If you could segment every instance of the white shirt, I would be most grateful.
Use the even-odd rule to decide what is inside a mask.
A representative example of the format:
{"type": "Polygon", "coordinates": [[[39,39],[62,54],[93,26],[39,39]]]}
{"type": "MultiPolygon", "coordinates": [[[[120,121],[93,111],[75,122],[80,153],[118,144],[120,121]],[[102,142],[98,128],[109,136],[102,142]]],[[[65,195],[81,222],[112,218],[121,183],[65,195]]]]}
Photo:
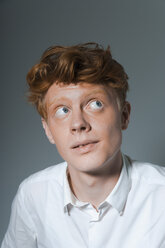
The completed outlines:
{"type": "Polygon", "coordinates": [[[80,202],[71,192],[67,178],[66,171],[67,166],[66,162],[48,168],[31,176],[20,185],[18,192],[13,202],[10,221],[8,229],[3,241],[1,248],[65,248],[69,247],[74,248],[165,248],[165,168],[153,164],[131,161],[129,157],[123,155],[123,167],[118,181],[113,190],[106,199],[106,200],[99,205],[98,212],[94,209],[90,203],[80,202]]]}

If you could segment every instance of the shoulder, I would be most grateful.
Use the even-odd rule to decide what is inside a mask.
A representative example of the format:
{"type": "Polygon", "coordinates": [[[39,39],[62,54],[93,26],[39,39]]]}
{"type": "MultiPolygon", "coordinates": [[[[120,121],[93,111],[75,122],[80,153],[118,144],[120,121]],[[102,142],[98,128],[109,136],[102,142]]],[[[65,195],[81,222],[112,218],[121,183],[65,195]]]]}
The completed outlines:
{"type": "Polygon", "coordinates": [[[63,162],[58,164],[45,168],[47,169],[42,170],[31,175],[22,182],[19,187],[18,191],[19,193],[27,191],[35,192],[36,191],[43,192],[46,190],[53,184],[55,188],[60,187],[62,187],[63,183],[64,176],[66,171],[67,164],[66,162],[63,162]]]}
{"type": "Polygon", "coordinates": [[[164,186],[165,189],[165,167],[150,163],[146,162],[142,162],[134,160],[131,160],[132,170],[132,177],[138,179],[136,180],[141,180],[145,182],[146,184],[158,186],[164,186]]]}
{"type": "Polygon", "coordinates": [[[126,159],[128,159],[127,167],[130,174],[131,183],[131,187],[130,194],[131,203],[135,208],[138,207],[143,209],[146,207],[147,211],[151,210],[152,216],[155,215],[156,217],[158,213],[165,216],[165,201],[161,200],[165,198],[165,167],[150,163],[146,162],[141,162],[133,160],[126,156],[126,159]]]}

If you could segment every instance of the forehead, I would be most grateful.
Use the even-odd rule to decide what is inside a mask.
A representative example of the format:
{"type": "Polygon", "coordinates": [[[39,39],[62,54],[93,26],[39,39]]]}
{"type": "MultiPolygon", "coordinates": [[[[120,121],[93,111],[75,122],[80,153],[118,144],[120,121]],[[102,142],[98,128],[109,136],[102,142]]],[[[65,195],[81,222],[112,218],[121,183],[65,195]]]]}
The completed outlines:
{"type": "Polygon", "coordinates": [[[83,101],[84,97],[85,97],[97,95],[100,95],[104,97],[109,97],[116,96],[114,89],[112,88],[108,85],[96,84],[82,83],[72,84],[66,85],[62,83],[58,84],[54,83],[48,90],[45,97],[47,104],[51,104],[55,101],[57,101],[61,99],[66,99],[75,100],[77,101],[82,99],[83,101]]]}

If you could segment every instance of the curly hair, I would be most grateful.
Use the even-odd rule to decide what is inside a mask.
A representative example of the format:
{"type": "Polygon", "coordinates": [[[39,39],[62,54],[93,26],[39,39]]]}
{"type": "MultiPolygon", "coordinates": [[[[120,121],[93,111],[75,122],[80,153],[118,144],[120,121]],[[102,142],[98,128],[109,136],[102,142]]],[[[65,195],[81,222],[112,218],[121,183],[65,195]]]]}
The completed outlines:
{"type": "Polygon", "coordinates": [[[27,80],[29,87],[28,101],[35,105],[39,113],[42,117],[46,119],[46,111],[44,101],[44,97],[50,87],[54,83],[62,83],[67,85],[72,83],[76,84],[84,82],[92,84],[109,84],[116,92],[120,102],[120,105],[124,103],[126,98],[126,94],[128,90],[128,77],[122,66],[115,60],[112,57],[109,46],[105,49],[97,43],[87,43],[83,44],[79,44],[74,46],[53,46],[47,49],[43,54],[39,62],[33,66],[27,75],[27,80]]]}

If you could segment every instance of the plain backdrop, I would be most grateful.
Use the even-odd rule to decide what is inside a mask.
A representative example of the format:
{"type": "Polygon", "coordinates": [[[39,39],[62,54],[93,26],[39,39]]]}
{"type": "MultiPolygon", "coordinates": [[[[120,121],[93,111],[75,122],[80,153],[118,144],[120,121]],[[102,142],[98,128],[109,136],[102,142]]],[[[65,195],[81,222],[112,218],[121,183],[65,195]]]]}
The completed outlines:
{"type": "Polygon", "coordinates": [[[0,152],[1,156],[0,169],[0,242],[5,232],[9,221],[11,203],[19,185],[22,180],[35,172],[62,161],[54,146],[49,143],[42,128],[40,118],[35,109],[26,102],[25,94],[27,89],[26,82],[26,74],[33,64],[37,62],[44,50],[53,44],[64,45],[71,45],[84,42],[95,41],[106,47],[110,44],[113,56],[123,65],[129,76],[130,89],[128,99],[132,105],[131,120],[128,130],[123,132],[123,141],[122,150],[133,158],[158,164],[165,166],[165,50],[165,0],[71,0],[67,1],[61,0],[0,0],[0,67],[1,71],[0,78],[0,120],[0,137],[1,145],[0,152]]]}

